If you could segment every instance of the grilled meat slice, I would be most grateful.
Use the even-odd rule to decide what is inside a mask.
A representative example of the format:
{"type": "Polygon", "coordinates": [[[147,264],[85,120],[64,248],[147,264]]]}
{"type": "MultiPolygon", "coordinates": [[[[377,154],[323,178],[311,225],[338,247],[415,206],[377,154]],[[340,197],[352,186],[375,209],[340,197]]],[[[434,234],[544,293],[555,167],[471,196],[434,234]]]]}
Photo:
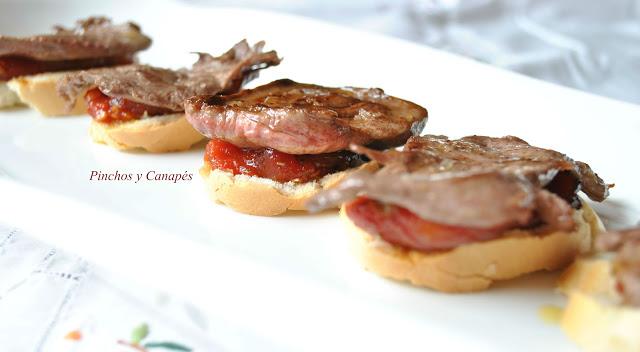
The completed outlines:
{"type": "Polygon", "coordinates": [[[575,162],[559,152],[535,147],[516,137],[495,138],[479,136],[466,137],[456,140],[450,140],[445,136],[411,137],[402,151],[391,150],[382,152],[359,146],[352,146],[354,150],[385,166],[375,172],[360,172],[349,177],[334,188],[319,194],[308,203],[308,209],[317,210],[341,204],[361,195],[386,203],[402,206],[424,219],[443,224],[476,228],[510,228],[534,225],[536,221],[542,221],[548,228],[570,230],[574,225],[571,215],[573,211],[570,205],[583,182],[589,182],[600,186],[585,190],[590,197],[597,200],[607,196],[607,185],[586,166],[588,172],[581,172],[575,162]],[[603,192],[591,192],[601,188],[603,192]]]}
{"type": "Polygon", "coordinates": [[[283,79],[249,90],[226,96],[201,96],[188,99],[185,104],[186,117],[194,127],[207,137],[223,139],[241,147],[267,147],[291,154],[314,154],[327,153],[345,149],[352,143],[385,147],[401,145],[409,136],[421,133],[427,118],[427,111],[416,104],[387,95],[381,89],[347,88],[330,88],[283,79]]]}
{"type": "Polygon", "coordinates": [[[183,111],[185,98],[201,94],[216,94],[222,92],[236,92],[241,88],[242,84],[256,77],[259,70],[271,66],[279,64],[280,60],[275,51],[262,52],[264,42],[259,42],[252,47],[243,39],[222,56],[216,57],[203,53],[199,53],[199,60],[189,69],[172,70],[137,64],[121,66],[112,68],[97,69],[70,73],[58,82],[58,92],[71,106],[75,101],[76,97],[90,87],[96,87],[107,96],[124,98],[131,101],[151,106],[165,108],[175,111],[183,111]]]}
{"type": "Polygon", "coordinates": [[[68,29],[56,25],[54,34],[23,37],[0,36],[0,57],[11,56],[46,61],[72,60],[130,56],[136,52],[148,48],[151,44],[151,39],[140,32],[140,27],[133,23],[113,24],[110,19],[103,17],[91,17],[77,22],[76,27],[68,29]]]}

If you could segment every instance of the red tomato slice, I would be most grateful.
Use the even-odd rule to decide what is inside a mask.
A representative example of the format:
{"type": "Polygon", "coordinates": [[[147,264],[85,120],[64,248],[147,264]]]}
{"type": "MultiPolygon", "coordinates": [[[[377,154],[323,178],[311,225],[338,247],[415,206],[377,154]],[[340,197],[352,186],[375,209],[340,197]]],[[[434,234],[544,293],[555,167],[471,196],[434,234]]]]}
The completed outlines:
{"type": "Polygon", "coordinates": [[[284,153],[270,148],[240,148],[231,143],[218,139],[213,139],[206,145],[205,160],[212,168],[224,170],[236,174],[242,174],[267,178],[280,182],[294,181],[301,183],[317,179],[325,175],[359,165],[362,161],[362,157],[349,151],[342,151],[333,153],[296,155],[284,153]]]}
{"type": "Polygon", "coordinates": [[[378,234],[387,242],[407,248],[422,251],[448,250],[464,244],[489,240],[499,237],[506,229],[472,228],[435,223],[421,218],[405,208],[394,205],[386,204],[364,197],[360,197],[346,205],[345,210],[348,217],[359,227],[369,232],[378,234]]]}
{"type": "Polygon", "coordinates": [[[109,123],[117,121],[127,121],[139,119],[146,113],[149,116],[154,116],[174,113],[169,109],[151,106],[131,101],[120,97],[112,98],[104,94],[97,88],[93,88],[85,93],[85,100],[88,106],[88,113],[97,121],[104,123],[109,123]]]}

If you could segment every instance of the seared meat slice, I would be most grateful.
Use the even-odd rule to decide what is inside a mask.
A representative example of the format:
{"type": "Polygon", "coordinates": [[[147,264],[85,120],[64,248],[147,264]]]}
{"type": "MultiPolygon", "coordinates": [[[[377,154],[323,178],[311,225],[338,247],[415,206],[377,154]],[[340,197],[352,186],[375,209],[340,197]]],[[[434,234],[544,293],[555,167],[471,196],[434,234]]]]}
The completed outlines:
{"type": "Polygon", "coordinates": [[[401,168],[410,172],[423,174],[464,173],[470,174],[492,172],[500,172],[524,177],[538,187],[547,187],[570,202],[577,191],[582,190],[593,200],[602,202],[608,195],[608,186],[586,163],[574,161],[565,155],[556,151],[532,146],[520,138],[509,136],[498,138],[482,136],[468,136],[453,141],[444,136],[428,136],[410,138],[405,145],[400,158],[394,158],[399,152],[394,151],[378,152],[356,147],[358,151],[383,164],[392,164],[394,168],[401,168]],[[389,152],[389,156],[383,156],[389,152]]]}
{"type": "Polygon", "coordinates": [[[479,136],[464,137],[458,140],[450,140],[445,136],[411,137],[402,151],[391,150],[382,152],[355,145],[352,150],[366,155],[384,166],[374,173],[363,171],[349,177],[334,188],[319,194],[307,204],[308,209],[317,210],[341,204],[361,195],[386,203],[402,206],[424,219],[444,224],[474,228],[504,228],[533,225],[536,219],[540,220],[550,228],[567,230],[573,228],[572,209],[570,205],[585,177],[589,177],[588,182],[599,185],[605,191],[587,194],[596,200],[607,196],[607,185],[591,171],[587,173],[579,171],[576,163],[564,155],[555,151],[534,147],[515,137],[494,138],[479,136]],[[555,181],[559,176],[562,182],[555,181]]]}
{"type": "Polygon", "coordinates": [[[140,29],[136,24],[129,22],[117,25],[112,23],[110,19],[102,17],[92,17],[78,21],[75,28],[68,29],[59,26],[55,27],[55,34],[41,35],[22,38],[7,36],[0,36],[0,57],[7,56],[33,59],[45,61],[76,60],[81,59],[129,56],[138,51],[148,48],[151,44],[151,39],[141,33],[140,29]]]}
{"type": "Polygon", "coordinates": [[[350,143],[366,145],[389,146],[401,145],[409,136],[421,133],[427,118],[427,111],[416,104],[387,95],[380,89],[348,88],[329,88],[316,85],[298,83],[284,79],[253,89],[226,96],[201,96],[188,99],[185,104],[186,117],[194,127],[207,137],[223,139],[241,147],[267,147],[291,154],[316,154],[332,152],[348,148],[350,143]]]}
{"type": "Polygon", "coordinates": [[[75,101],[77,96],[90,87],[98,87],[101,92],[111,97],[120,97],[135,102],[151,106],[165,108],[175,111],[182,111],[184,106],[184,100],[189,97],[201,94],[216,94],[222,92],[236,92],[241,88],[242,84],[256,77],[259,70],[271,66],[279,64],[280,60],[275,51],[261,52],[265,42],[259,42],[252,47],[243,39],[222,56],[216,57],[203,53],[199,53],[199,60],[189,69],[172,70],[137,64],[75,72],[68,74],[58,82],[58,92],[71,106],[75,101]]]}
{"type": "Polygon", "coordinates": [[[306,207],[311,210],[317,210],[349,201],[360,195],[386,203],[397,205],[407,209],[422,218],[436,223],[474,228],[495,228],[506,229],[529,224],[534,215],[535,205],[535,198],[532,185],[527,180],[497,173],[473,174],[462,175],[458,177],[443,177],[414,173],[397,174],[386,167],[378,172],[359,171],[350,176],[334,188],[319,194],[306,207]]]}
{"type": "Polygon", "coordinates": [[[640,308],[640,228],[633,228],[621,231],[610,231],[598,236],[596,244],[596,247],[601,250],[617,252],[614,262],[614,272],[617,282],[616,288],[622,297],[624,303],[640,308]]]}

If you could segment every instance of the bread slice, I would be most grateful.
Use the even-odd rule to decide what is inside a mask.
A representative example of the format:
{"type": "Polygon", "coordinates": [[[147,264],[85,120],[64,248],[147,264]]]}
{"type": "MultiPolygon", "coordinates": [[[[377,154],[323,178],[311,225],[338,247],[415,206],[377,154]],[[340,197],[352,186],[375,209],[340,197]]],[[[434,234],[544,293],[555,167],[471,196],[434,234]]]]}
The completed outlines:
{"type": "Polygon", "coordinates": [[[578,228],[572,233],[559,231],[542,235],[535,235],[525,230],[513,230],[498,239],[463,245],[451,250],[429,253],[402,248],[388,243],[377,235],[370,234],[355,225],[345,213],[343,205],[341,216],[348,225],[354,253],[366,269],[385,277],[446,292],[467,292],[485,290],[495,281],[511,279],[529,273],[541,270],[556,270],[569,264],[577,255],[590,251],[594,234],[603,231],[603,226],[595,213],[584,201],[582,209],[574,212],[574,218],[578,228]]]}
{"type": "Polygon", "coordinates": [[[17,95],[11,90],[9,88],[6,82],[0,82],[0,109],[12,107],[21,103],[21,102],[17,95]]]}
{"type": "Polygon", "coordinates": [[[269,216],[275,216],[291,210],[306,210],[305,203],[308,199],[322,190],[332,187],[353,171],[360,169],[374,170],[378,168],[378,164],[369,162],[357,168],[329,174],[317,180],[299,184],[291,182],[283,183],[265,178],[243,175],[236,175],[222,170],[212,169],[206,164],[200,168],[200,174],[204,179],[212,199],[217,202],[224,204],[239,212],[252,215],[269,216]]]}
{"type": "Polygon", "coordinates": [[[84,93],[79,95],[74,106],[71,110],[67,110],[67,103],[57,94],[56,87],[58,80],[68,72],[56,72],[54,73],[45,73],[27,76],[17,77],[7,82],[8,86],[19,98],[22,102],[35,109],[45,116],[61,116],[78,115],[86,113],[87,107],[84,98],[84,93]]]}
{"type": "Polygon", "coordinates": [[[593,257],[591,258],[581,258],[575,261],[562,276],[559,283],[560,290],[568,295],[568,303],[562,315],[561,326],[565,333],[580,346],[589,351],[612,351],[635,352],[640,351],[640,309],[621,305],[620,298],[615,290],[615,280],[612,273],[612,263],[610,259],[605,257],[593,257]]]}
{"type": "Polygon", "coordinates": [[[603,255],[598,256],[586,257],[579,258],[563,272],[558,282],[558,289],[567,295],[574,291],[579,291],[587,294],[614,299],[617,295],[615,292],[615,284],[612,272],[611,260],[603,255]]]}
{"type": "Polygon", "coordinates": [[[89,134],[95,142],[106,144],[120,150],[127,150],[142,149],[149,152],[158,153],[187,150],[193,145],[205,138],[190,125],[183,112],[175,114],[147,117],[137,120],[107,124],[93,121],[90,126],[89,134]]]}

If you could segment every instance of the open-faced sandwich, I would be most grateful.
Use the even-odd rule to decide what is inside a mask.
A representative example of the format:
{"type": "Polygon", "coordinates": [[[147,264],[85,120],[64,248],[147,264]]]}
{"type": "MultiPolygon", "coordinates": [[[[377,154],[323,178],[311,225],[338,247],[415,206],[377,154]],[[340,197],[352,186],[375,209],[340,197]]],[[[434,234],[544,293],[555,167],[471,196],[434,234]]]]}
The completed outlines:
{"type": "Polygon", "coordinates": [[[173,70],[138,64],[82,71],[67,74],[58,83],[58,93],[71,107],[79,96],[85,96],[89,112],[93,119],[89,132],[95,142],[104,143],[121,150],[141,148],[150,152],[163,152],[185,150],[204,138],[186,121],[184,113],[184,99],[196,95],[238,92],[243,84],[256,77],[260,69],[279,64],[280,60],[275,51],[261,52],[265,42],[259,42],[252,47],[244,40],[238,43],[222,56],[216,57],[203,53],[199,53],[199,60],[189,69],[173,70]]]}
{"type": "Polygon", "coordinates": [[[226,96],[201,96],[188,99],[185,104],[187,119],[202,134],[211,139],[207,146],[201,173],[210,189],[212,198],[240,212],[256,215],[276,215],[291,210],[305,210],[304,202],[318,191],[330,187],[351,171],[359,167],[370,168],[375,164],[365,164],[366,159],[348,150],[349,144],[354,143],[380,148],[402,145],[411,135],[418,134],[426,123],[427,111],[416,104],[387,95],[380,89],[348,88],[331,88],[285,80],[278,80],[263,86],[226,96]]]}
{"type": "Polygon", "coordinates": [[[113,24],[109,19],[102,17],[92,17],[77,22],[76,27],[69,29],[57,26],[53,34],[22,37],[0,36],[0,108],[24,102],[46,116],[81,114],[87,110],[82,98],[75,101],[71,109],[67,109],[65,104],[56,93],[56,84],[63,72],[100,67],[107,67],[134,63],[136,53],[149,47],[152,41],[141,32],[137,25],[129,22],[122,24],[113,24]]]}
{"type": "Polygon", "coordinates": [[[359,146],[351,147],[383,166],[377,171],[357,171],[330,190],[318,194],[307,205],[312,211],[343,204],[340,215],[348,223],[357,255],[367,269],[386,277],[449,292],[477,291],[488,288],[494,281],[509,279],[542,269],[553,270],[567,265],[579,254],[591,250],[592,236],[602,228],[596,213],[576,193],[581,190],[595,201],[603,201],[608,195],[608,186],[584,163],[572,160],[556,151],[535,147],[516,137],[495,138],[471,135],[454,141],[442,136],[427,136],[409,138],[402,151],[390,150],[382,152],[359,146]]]}
{"type": "Polygon", "coordinates": [[[562,315],[561,326],[567,335],[588,351],[606,351],[635,352],[640,351],[640,227],[622,231],[611,231],[599,235],[596,241],[597,254],[589,257],[581,257],[574,262],[561,277],[560,288],[570,299],[562,315]]]}

